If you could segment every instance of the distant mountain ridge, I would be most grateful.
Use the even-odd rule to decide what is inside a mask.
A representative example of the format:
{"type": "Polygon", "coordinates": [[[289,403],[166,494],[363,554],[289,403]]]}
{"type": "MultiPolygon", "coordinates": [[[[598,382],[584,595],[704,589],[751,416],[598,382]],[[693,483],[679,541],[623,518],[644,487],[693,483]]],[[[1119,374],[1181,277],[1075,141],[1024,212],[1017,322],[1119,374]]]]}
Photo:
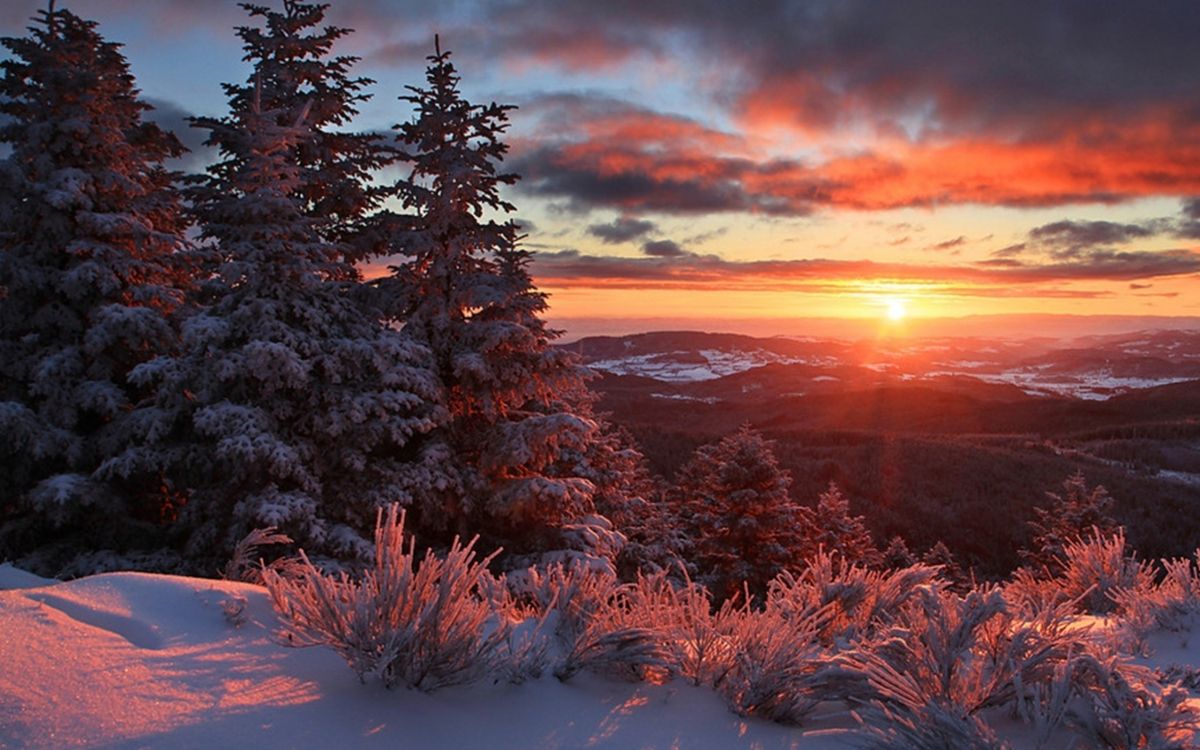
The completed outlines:
{"type": "Polygon", "coordinates": [[[775,396],[850,390],[918,382],[937,389],[1015,396],[1011,388],[988,389],[983,386],[1012,386],[1029,395],[1102,400],[1131,391],[1200,379],[1200,330],[1136,332],[1063,341],[1047,338],[1022,339],[968,338],[889,339],[851,342],[834,339],[776,337],[760,338],[738,334],[668,331],[613,337],[588,337],[562,347],[579,354],[591,369],[615,376],[638,376],[674,386],[670,395],[720,399],[757,390],[775,396]],[[700,387],[707,381],[721,381],[719,385],[700,387]]]}

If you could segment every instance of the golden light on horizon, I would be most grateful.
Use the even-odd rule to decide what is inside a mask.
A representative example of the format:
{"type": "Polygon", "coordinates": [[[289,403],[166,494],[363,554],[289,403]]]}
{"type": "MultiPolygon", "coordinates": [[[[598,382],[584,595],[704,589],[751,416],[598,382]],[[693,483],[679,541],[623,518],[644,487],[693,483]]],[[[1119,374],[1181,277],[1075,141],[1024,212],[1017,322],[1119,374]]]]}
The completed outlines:
{"type": "Polygon", "coordinates": [[[887,318],[891,321],[897,322],[905,318],[907,311],[906,301],[899,298],[891,298],[885,301],[886,311],[887,318]]]}

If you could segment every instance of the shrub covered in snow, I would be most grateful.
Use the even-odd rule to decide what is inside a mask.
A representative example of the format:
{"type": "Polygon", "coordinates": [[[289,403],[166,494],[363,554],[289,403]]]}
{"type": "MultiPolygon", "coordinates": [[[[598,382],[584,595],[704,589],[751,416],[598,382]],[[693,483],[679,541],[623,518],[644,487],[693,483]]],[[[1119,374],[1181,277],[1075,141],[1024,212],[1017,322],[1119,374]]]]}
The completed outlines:
{"type": "Polygon", "coordinates": [[[733,653],[732,666],[715,687],[738,715],[750,715],[790,724],[800,724],[809,718],[820,703],[845,696],[845,673],[821,644],[821,635],[835,608],[831,605],[801,612],[787,611],[769,605],[761,612],[745,606],[737,611],[730,637],[733,653]]]}
{"type": "Polygon", "coordinates": [[[1132,588],[1118,588],[1112,592],[1111,597],[1121,617],[1121,625],[1137,640],[1153,629],[1180,630],[1194,623],[1194,617],[1200,610],[1200,553],[1199,549],[1194,559],[1161,560],[1151,582],[1142,577],[1132,588]]]}
{"type": "Polygon", "coordinates": [[[991,727],[979,717],[964,712],[961,706],[938,700],[926,704],[900,707],[884,705],[875,705],[859,713],[864,738],[862,746],[868,750],[1009,750],[1009,746],[999,740],[991,727]]]}
{"type": "Polygon", "coordinates": [[[267,568],[262,574],[275,606],[290,628],[290,641],[296,645],[326,645],[338,652],[363,681],[369,676],[380,678],[387,687],[402,685],[427,691],[451,685],[473,682],[501,671],[509,654],[509,623],[494,602],[501,584],[486,571],[488,559],[478,560],[471,544],[454,543],[443,558],[428,550],[418,565],[412,542],[404,546],[404,513],[393,504],[377,525],[375,563],[357,582],[344,573],[327,576],[305,559],[304,577],[290,580],[267,568]]]}
{"type": "Polygon", "coordinates": [[[590,568],[581,564],[568,565],[554,564],[543,570],[530,570],[524,588],[549,616],[555,641],[554,674],[563,681],[582,670],[589,669],[634,679],[643,679],[650,674],[668,675],[672,670],[671,654],[666,645],[668,634],[661,611],[656,611],[653,594],[646,595],[650,585],[645,578],[633,583],[621,583],[610,570],[590,568]]]}
{"type": "Polygon", "coordinates": [[[776,608],[789,615],[812,611],[831,605],[831,610],[821,629],[821,640],[827,645],[848,645],[872,633],[876,627],[889,623],[900,612],[903,605],[918,592],[919,588],[935,580],[938,571],[931,566],[915,565],[895,570],[878,571],[859,566],[840,556],[821,551],[808,559],[798,576],[785,571],[768,585],[767,600],[768,608],[776,608]]]}
{"type": "Polygon", "coordinates": [[[873,701],[879,706],[916,715],[927,703],[941,705],[953,714],[971,716],[985,709],[1008,705],[1015,700],[1019,686],[1047,682],[1053,677],[1054,667],[1076,649],[1074,637],[1065,631],[1068,613],[1061,609],[1035,621],[1018,620],[1007,609],[999,589],[979,589],[961,597],[939,586],[924,586],[910,604],[902,608],[893,625],[868,642],[844,655],[844,662],[858,673],[871,689],[873,701]]]}
{"type": "Polygon", "coordinates": [[[1066,596],[1073,600],[1078,599],[1083,610],[1095,614],[1107,614],[1116,608],[1114,597],[1118,591],[1148,588],[1152,583],[1152,573],[1149,566],[1136,560],[1127,550],[1123,528],[1106,536],[1095,528],[1090,534],[1067,542],[1064,548],[1061,573],[1057,578],[1066,596]]]}
{"type": "Polygon", "coordinates": [[[1196,747],[1191,737],[1200,727],[1200,715],[1187,701],[1187,691],[1176,685],[1161,685],[1150,670],[1116,656],[1101,657],[1086,653],[1075,661],[1076,681],[1083,686],[1083,700],[1067,712],[1067,721],[1087,740],[1089,747],[1111,750],[1186,750],[1196,747]]]}

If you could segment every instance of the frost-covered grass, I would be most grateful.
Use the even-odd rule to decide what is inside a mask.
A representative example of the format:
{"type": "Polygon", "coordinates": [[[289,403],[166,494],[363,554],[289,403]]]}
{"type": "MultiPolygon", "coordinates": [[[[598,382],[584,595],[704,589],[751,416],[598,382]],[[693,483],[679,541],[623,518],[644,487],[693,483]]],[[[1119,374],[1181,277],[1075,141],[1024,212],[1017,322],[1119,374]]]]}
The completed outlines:
{"type": "Polygon", "coordinates": [[[478,560],[471,544],[461,545],[457,540],[443,557],[427,551],[418,565],[412,541],[406,547],[403,536],[404,516],[394,504],[376,525],[374,566],[355,581],[343,572],[336,575],[323,574],[302,554],[303,566],[298,577],[292,579],[267,568],[262,575],[276,609],[290,625],[289,641],[297,645],[329,645],[342,657],[361,680],[377,676],[388,688],[400,685],[428,691],[452,685],[474,682],[499,672],[510,655],[507,651],[511,623],[505,612],[490,601],[499,584],[487,571],[488,559],[478,560]]]}
{"type": "Polygon", "coordinates": [[[337,747],[369,746],[402,737],[421,746],[571,747],[1030,748],[1194,748],[1200,644],[1192,641],[1200,578],[1196,561],[1138,562],[1133,577],[1108,576],[1134,563],[1118,537],[1085,539],[1068,548],[1063,574],[1054,579],[1027,573],[1006,586],[954,591],[927,565],[891,571],[866,570],[820,554],[803,569],[776,578],[761,601],[727,600],[716,608],[704,587],[663,573],[623,582],[604,570],[558,565],[505,578],[492,575],[468,544],[422,555],[403,535],[403,516],[392,510],[378,526],[375,565],[359,577],[330,576],[309,565],[264,573],[266,585],[113,573],[62,584],[4,575],[26,591],[0,592],[0,624],[10,636],[0,648],[0,690],[11,707],[0,713],[0,745],[41,747],[71,745],[186,747],[253,740],[264,747],[310,744],[312,736],[337,747]],[[1107,604],[1095,606],[1096,582],[1071,571],[1092,571],[1106,586],[1107,604]]]}
{"type": "Polygon", "coordinates": [[[325,643],[342,655],[360,677],[379,672],[386,682],[429,690],[453,682],[489,680],[522,681],[547,670],[563,682],[586,671],[631,682],[667,683],[675,678],[713,689],[736,715],[800,726],[810,725],[834,706],[859,719],[864,743],[880,747],[1004,747],[992,722],[997,712],[1022,721],[1037,743],[1073,741],[1089,747],[1178,747],[1197,722],[1185,690],[1134,664],[1115,649],[1141,643],[1151,629],[1189,627],[1188,617],[1200,604],[1196,569],[1190,561],[1166,562],[1161,568],[1132,559],[1121,535],[1094,535],[1067,545],[1060,576],[1042,579],[1026,572],[1006,588],[983,586],[962,594],[953,592],[934,567],[919,565],[892,571],[867,570],[821,553],[799,572],[779,575],[761,602],[727,600],[717,609],[702,586],[660,574],[622,583],[607,571],[559,565],[524,573],[510,581],[494,578],[458,544],[443,558],[427,555],[414,574],[414,547],[400,544],[401,524],[393,513],[380,529],[376,567],[358,583],[322,575],[312,567],[298,582],[268,572],[266,580],[281,614],[305,633],[305,643],[325,643]],[[418,659],[455,665],[453,680],[423,681],[428,670],[396,672],[383,664],[405,664],[418,659]],[[1096,634],[1077,626],[1080,613],[1109,615],[1113,625],[1096,634]],[[519,649],[509,634],[524,632],[519,649]],[[362,618],[372,624],[363,637],[362,618]]]}

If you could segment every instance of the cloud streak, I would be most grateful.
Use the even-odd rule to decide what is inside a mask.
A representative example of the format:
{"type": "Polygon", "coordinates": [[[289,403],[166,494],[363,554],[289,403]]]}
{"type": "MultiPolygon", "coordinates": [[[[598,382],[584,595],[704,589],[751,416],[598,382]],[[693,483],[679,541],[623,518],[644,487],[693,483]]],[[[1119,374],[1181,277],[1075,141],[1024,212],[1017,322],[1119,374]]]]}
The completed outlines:
{"type": "MultiPolygon", "coordinates": [[[[639,258],[590,255],[572,249],[534,255],[533,271],[540,284],[556,288],[647,288],[781,290],[799,287],[843,288],[846,282],[915,284],[957,288],[1047,285],[1077,282],[1135,282],[1200,273],[1200,254],[1191,251],[1127,252],[1095,251],[1077,260],[1037,264],[1005,259],[960,265],[928,265],[857,260],[828,259],[733,261],[714,256],[684,252],[639,258]]],[[[1059,290],[1072,296],[1094,296],[1100,292],[1087,290],[1059,290]]]]}

